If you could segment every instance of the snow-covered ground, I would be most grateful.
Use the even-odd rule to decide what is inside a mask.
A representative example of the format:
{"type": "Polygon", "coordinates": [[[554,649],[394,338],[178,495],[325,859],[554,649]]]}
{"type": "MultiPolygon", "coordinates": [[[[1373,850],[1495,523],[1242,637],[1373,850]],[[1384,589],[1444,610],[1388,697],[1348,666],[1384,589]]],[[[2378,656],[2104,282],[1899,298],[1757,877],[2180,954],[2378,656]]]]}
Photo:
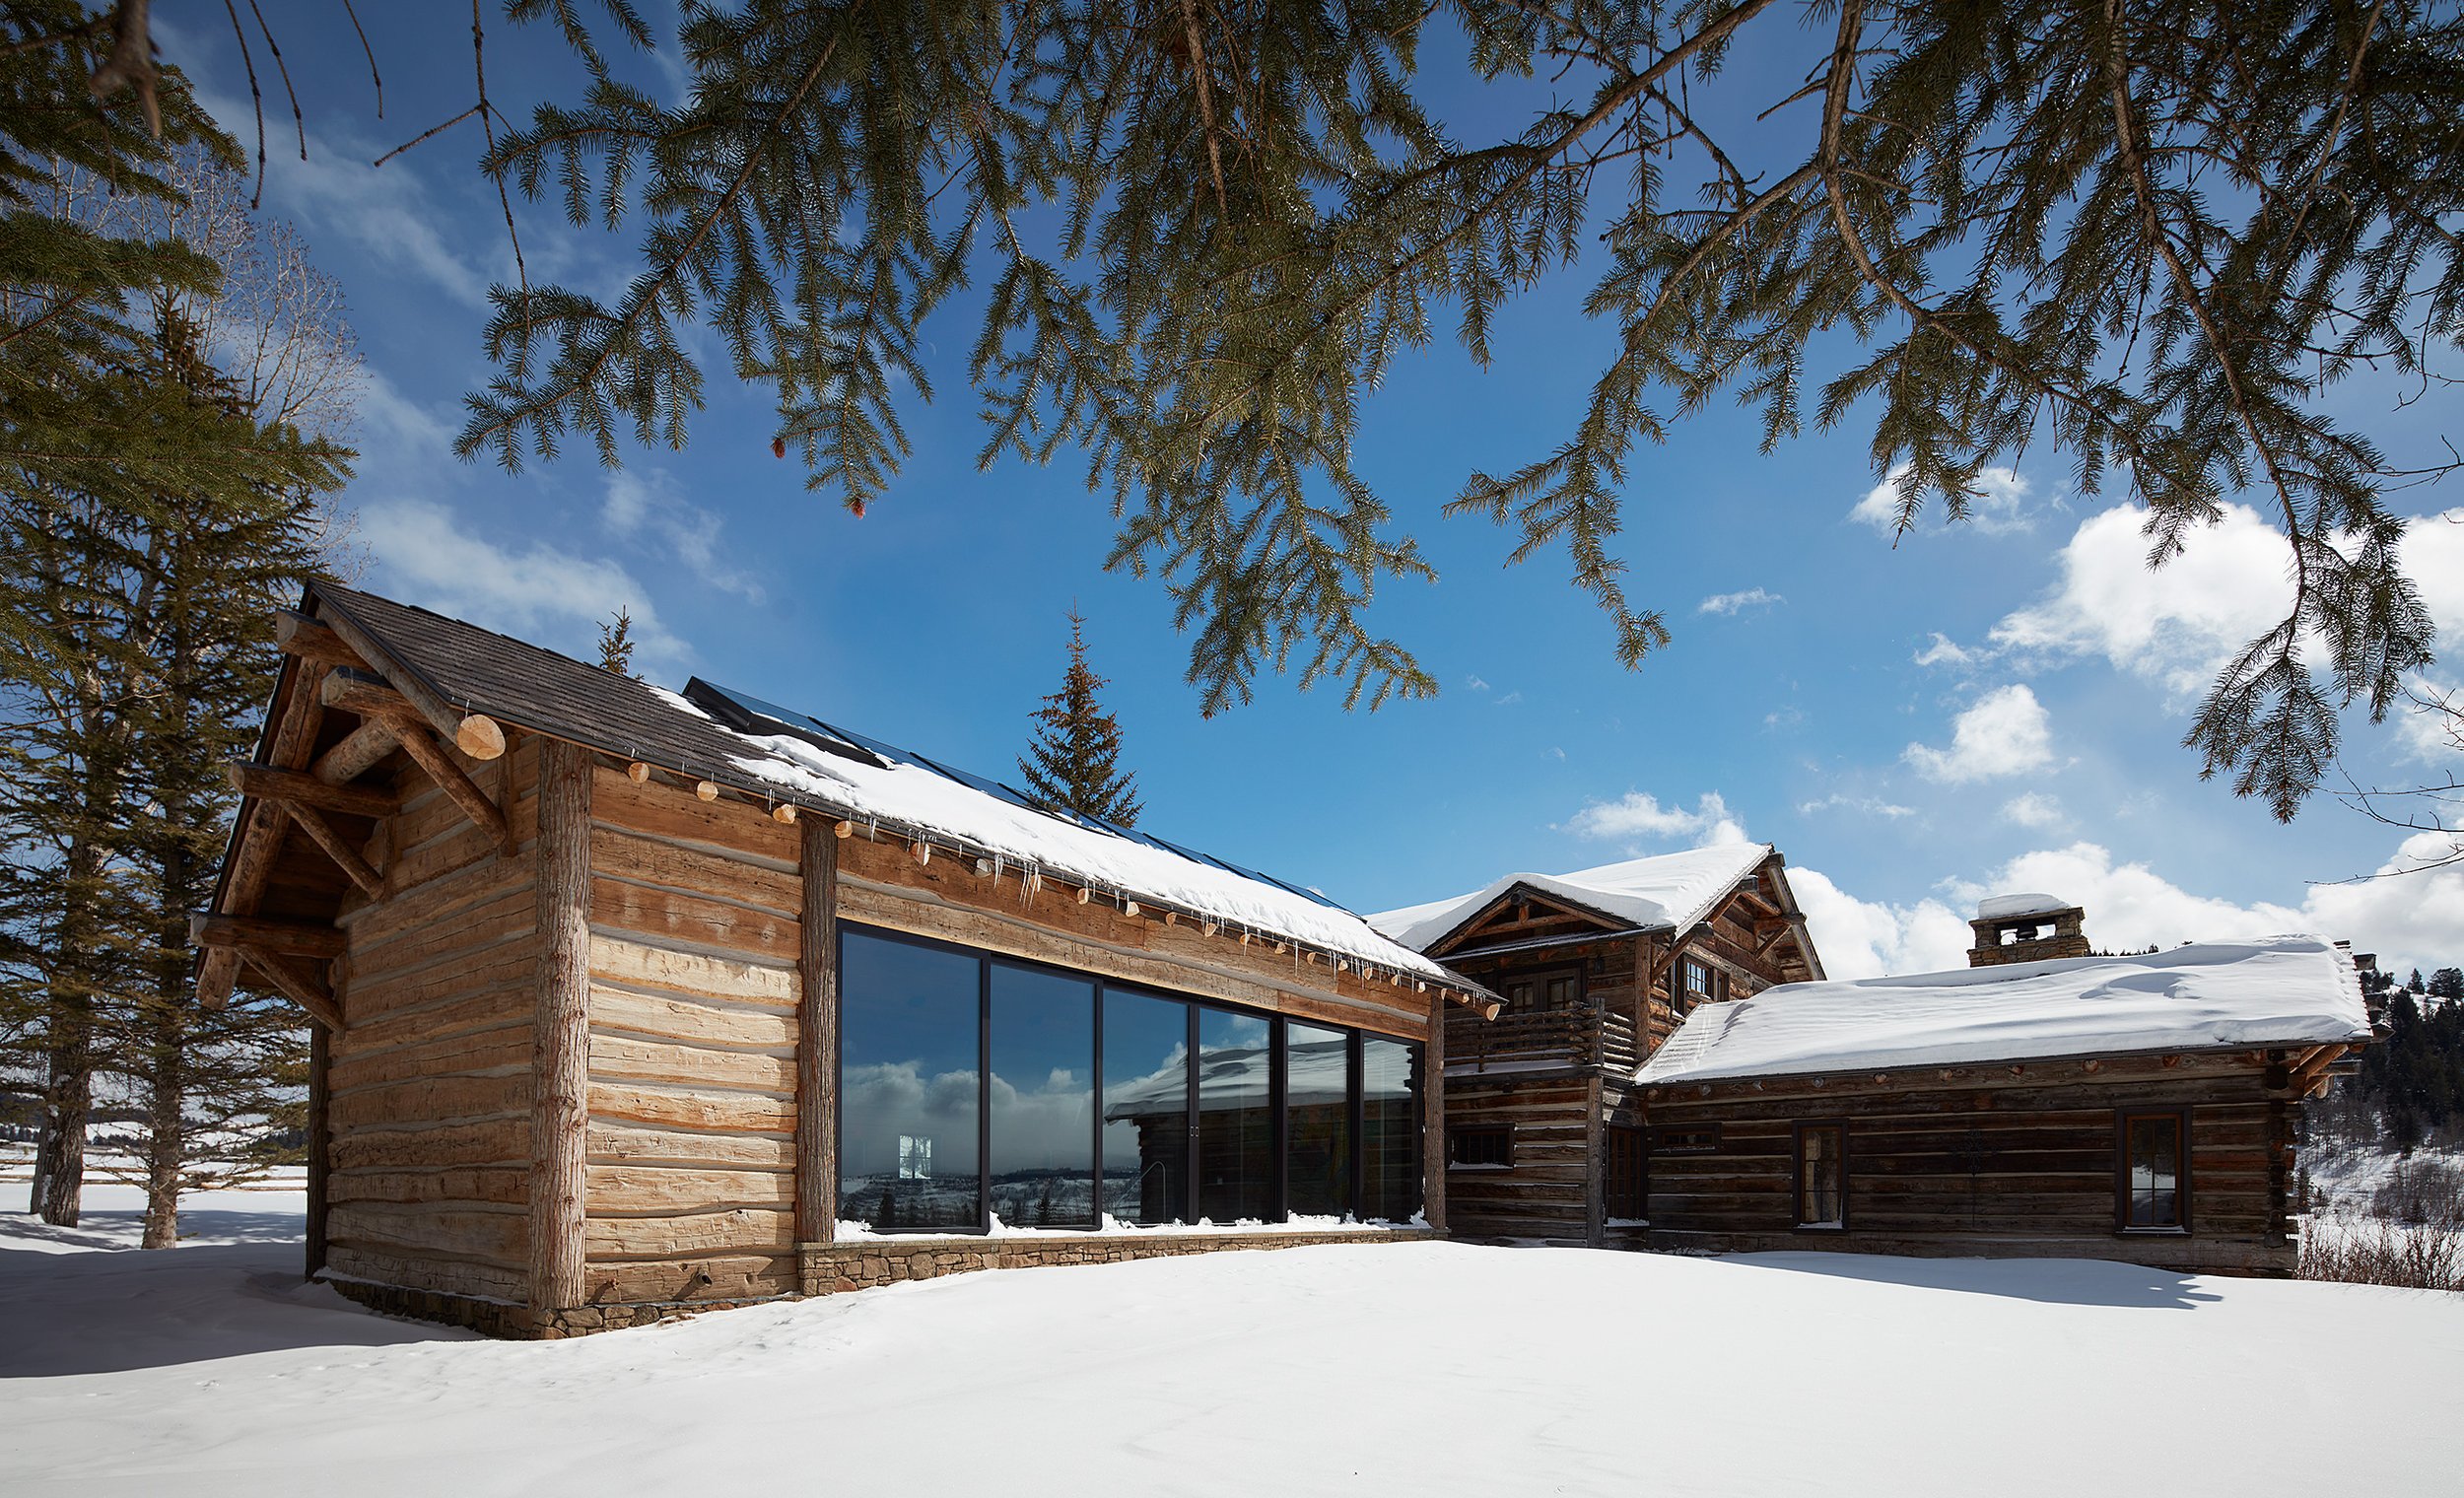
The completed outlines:
{"type": "Polygon", "coordinates": [[[136,1202],[100,1188],[89,1227],[65,1236],[0,1212],[0,1493],[32,1495],[348,1493],[352,1496],[871,1492],[1271,1494],[2020,1495],[2094,1492],[2454,1494],[2455,1453],[2440,1421],[2385,1418],[2391,1392],[2451,1388],[2464,1368],[2464,1295],[2206,1278],[2101,1262],[1910,1260],[1803,1254],[1718,1260],[1436,1244],[1232,1253],[1106,1266],[975,1274],[557,1343],[510,1344],[361,1313],[328,1290],[298,1283],[297,1194],[241,1192],[195,1202],[183,1218],[196,1239],[171,1254],[127,1253],[136,1202]]]}

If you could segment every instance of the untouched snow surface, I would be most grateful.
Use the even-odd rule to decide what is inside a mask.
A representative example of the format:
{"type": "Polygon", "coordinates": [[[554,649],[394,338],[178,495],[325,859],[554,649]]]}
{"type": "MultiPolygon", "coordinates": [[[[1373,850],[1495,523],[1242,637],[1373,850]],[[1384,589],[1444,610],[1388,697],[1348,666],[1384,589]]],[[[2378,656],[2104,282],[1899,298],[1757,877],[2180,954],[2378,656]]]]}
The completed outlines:
{"type": "Polygon", "coordinates": [[[1897,977],[1783,985],[1747,998],[1700,1006],[1639,1071],[1645,1084],[1791,1075],[1809,1072],[2042,1059],[2088,1055],[2247,1046],[2298,1046],[2368,1040],[2370,1028],[2351,956],[2318,936],[2283,936],[2240,942],[2188,945],[2153,954],[2052,960],[1897,977]]]}
{"type": "Polygon", "coordinates": [[[1415,952],[1425,949],[1519,883],[1643,927],[1687,930],[1774,851],[1768,844],[1724,844],[1552,875],[1529,872],[1512,873],[1473,893],[1370,916],[1368,923],[1415,952]]]}
{"type": "Polygon", "coordinates": [[[2046,915],[2073,908],[2073,903],[2058,896],[2042,893],[2014,893],[1988,897],[1980,901],[1977,910],[1977,919],[1987,920],[2006,919],[2031,915],[2046,915]]]}
{"type": "Polygon", "coordinates": [[[200,1234],[243,1241],[152,1254],[33,1247],[22,1214],[0,1213],[0,1487],[14,1498],[341,1492],[355,1498],[786,1493],[1158,1494],[1780,1495],[2371,1494],[2376,1498],[2455,1492],[2454,1451],[2439,1420],[2386,1418],[2390,1397],[2449,1388],[2464,1362],[2464,1296],[2354,1286],[2207,1279],[2105,1262],[1916,1260],[1807,1254],[1720,1260],[1436,1244],[1230,1253],[1105,1266],[974,1274],[559,1343],[510,1344],[361,1313],[328,1290],[299,1285],[297,1242],[256,1242],[260,1212],[222,1220],[204,1203],[188,1215],[200,1234]],[[1559,1334],[1599,1324],[1608,1306],[1645,1337],[1559,1334]]]}

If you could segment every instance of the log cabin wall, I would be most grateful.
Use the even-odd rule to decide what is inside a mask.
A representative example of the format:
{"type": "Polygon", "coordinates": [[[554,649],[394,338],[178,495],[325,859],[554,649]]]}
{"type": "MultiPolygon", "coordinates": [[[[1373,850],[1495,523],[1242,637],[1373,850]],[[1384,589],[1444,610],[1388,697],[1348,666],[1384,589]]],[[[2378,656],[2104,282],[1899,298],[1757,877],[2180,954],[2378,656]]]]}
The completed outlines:
{"type": "MultiPolygon", "coordinates": [[[[814,1239],[797,1236],[797,1079],[806,825],[782,823],[740,799],[700,800],[689,786],[653,772],[638,784],[613,761],[600,762],[591,783],[590,980],[584,1298],[595,1306],[741,1301],[798,1291],[797,1244],[825,1240],[833,1212],[824,1204],[814,1239]]],[[[974,861],[856,830],[836,838],[821,824],[831,854],[836,917],[1152,986],[1160,989],[1413,1041],[1427,1041],[1436,989],[1379,980],[1259,937],[1248,942],[1191,919],[1131,914],[1053,880],[1030,892],[1015,868],[980,871],[974,861]]],[[[835,1089],[836,1057],[818,1056],[820,1087],[835,1089]]]]}
{"type": "Polygon", "coordinates": [[[1849,1077],[1753,1083],[1669,1084],[1643,1090],[1649,1128],[1649,1244],[1654,1248],[1704,1252],[1839,1251],[1904,1255],[2109,1258],[2177,1270],[2288,1275],[2297,1259],[2286,1200],[2297,1105],[2285,1087],[2281,1058],[2239,1054],[2227,1057],[2196,1056],[1956,1068],[1904,1078],[1849,1077]],[[2183,1233],[2121,1232],[2117,1227],[2118,1111],[2188,1109],[2188,1231],[2183,1233]],[[1795,1125],[1845,1121],[1846,1211],[1842,1229],[1797,1227],[1795,1125]]]}
{"type": "Polygon", "coordinates": [[[519,850],[512,851],[474,824],[418,767],[403,760],[393,778],[399,808],[378,822],[367,850],[386,875],[381,899],[346,898],[337,921],[348,937],[337,994],[351,1021],[319,1047],[325,1066],[316,1087],[325,1124],[313,1154],[326,1164],[313,1190],[324,1206],[323,1266],[334,1275],[460,1296],[518,1301],[525,1295],[535,961],[534,867],[539,742],[526,736],[500,758],[483,764],[446,750],[505,813],[519,850]]]}

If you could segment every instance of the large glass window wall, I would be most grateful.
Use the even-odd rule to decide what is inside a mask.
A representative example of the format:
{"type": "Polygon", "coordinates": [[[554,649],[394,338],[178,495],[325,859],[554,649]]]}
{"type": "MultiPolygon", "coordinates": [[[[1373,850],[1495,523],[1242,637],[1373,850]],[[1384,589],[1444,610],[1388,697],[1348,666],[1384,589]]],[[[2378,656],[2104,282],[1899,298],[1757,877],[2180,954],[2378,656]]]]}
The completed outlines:
{"type": "Polygon", "coordinates": [[[1057,1229],[1318,1219],[1408,1221],[1420,1208],[1421,1048],[1417,1045],[1172,995],[928,940],[847,924],[841,925],[840,1216],[885,1233],[984,1232],[997,1225],[1057,1229]]]}

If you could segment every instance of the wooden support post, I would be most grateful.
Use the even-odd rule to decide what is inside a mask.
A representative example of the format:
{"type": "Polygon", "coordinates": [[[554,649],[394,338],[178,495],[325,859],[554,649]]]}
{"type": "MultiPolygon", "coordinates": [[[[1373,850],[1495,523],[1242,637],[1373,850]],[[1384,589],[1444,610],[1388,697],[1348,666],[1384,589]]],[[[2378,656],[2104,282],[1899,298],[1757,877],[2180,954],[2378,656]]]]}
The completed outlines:
{"type": "Polygon", "coordinates": [[[1445,1106],[1446,1034],[1451,1001],[1442,989],[1430,993],[1429,1032],[1423,1051],[1422,1103],[1423,1217],[1441,1235],[1447,1231],[1446,1181],[1449,1149],[1445,1106]]]}
{"type": "Polygon", "coordinates": [[[533,1315],[569,1310],[583,1303],[584,1159],[587,1117],[589,916],[590,754],[578,746],[551,739],[542,744],[536,884],[537,961],[527,1292],[533,1315]]]}
{"type": "Polygon", "coordinates": [[[328,1181],[330,1165],[328,1119],[330,1045],[327,1029],[311,1025],[309,1034],[308,1092],[307,1104],[306,1239],[305,1278],[313,1280],[325,1266],[327,1234],[328,1181]]]}
{"type": "Polygon", "coordinates": [[[1587,1247],[1598,1248],[1604,1247],[1606,1214],[1605,1190],[1606,1167],[1603,1085],[1596,1070],[1587,1085],[1586,1147],[1586,1223],[1585,1234],[1587,1247]]]}
{"type": "Polygon", "coordinates": [[[506,744],[501,726],[484,715],[462,713],[389,653],[382,645],[336,607],[325,613],[322,621],[391,686],[433,728],[475,760],[490,760],[503,756],[506,744]]]}
{"type": "Polygon", "coordinates": [[[189,919],[191,944],[202,947],[255,946],[268,951],[329,959],[343,955],[347,947],[347,934],[334,926],[309,922],[222,916],[192,916],[189,919]]]}
{"type": "Polygon", "coordinates": [[[509,821],[491,798],[451,759],[440,744],[418,726],[403,724],[400,730],[400,745],[453,802],[476,825],[510,853],[519,851],[509,821]]]}
{"type": "Polygon", "coordinates": [[[839,839],[818,820],[802,823],[800,933],[795,1108],[794,1232],[797,1243],[833,1242],[837,1212],[837,1068],[839,996],[835,927],[839,839]]]}
{"type": "Polygon", "coordinates": [[[284,800],[273,802],[335,861],[360,889],[372,899],[381,898],[386,890],[383,877],[316,809],[294,801],[284,800]]]}
{"type": "Polygon", "coordinates": [[[291,801],[327,811],[366,817],[382,817],[395,809],[395,798],[388,790],[327,783],[312,774],[234,761],[225,765],[226,776],[233,787],[240,793],[262,799],[291,801]]]}
{"type": "Polygon", "coordinates": [[[342,1013],[331,994],[321,983],[295,968],[286,959],[258,947],[242,946],[236,949],[277,991],[297,1004],[318,1024],[329,1030],[338,1031],[344,1027],[342,1013]]]}

